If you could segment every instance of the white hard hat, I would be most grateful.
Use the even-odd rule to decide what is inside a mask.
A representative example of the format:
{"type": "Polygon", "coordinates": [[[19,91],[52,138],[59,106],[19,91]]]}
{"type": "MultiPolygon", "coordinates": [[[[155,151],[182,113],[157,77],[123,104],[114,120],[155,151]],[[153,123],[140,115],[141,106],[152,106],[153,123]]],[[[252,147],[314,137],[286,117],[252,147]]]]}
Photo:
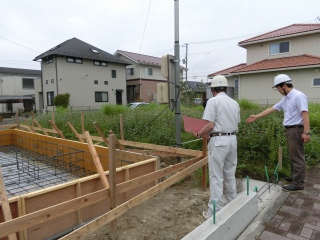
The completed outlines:
{"type": "Polygon", "coordinates": [[[274,84],[273,88],[275,88],[278,84],[283,83],[292,84],[292,81],[288,75],[284,74],[280,74],[276,76],[274,80],[274,84]]]}
{"type": "Polygon", "coordinates": [[[213,78],[211,82],[211,88],[218,87],[227,87],[228,85],[227,79],[223,76],[222,75],[218,75],[214,77],[213,78]]]}

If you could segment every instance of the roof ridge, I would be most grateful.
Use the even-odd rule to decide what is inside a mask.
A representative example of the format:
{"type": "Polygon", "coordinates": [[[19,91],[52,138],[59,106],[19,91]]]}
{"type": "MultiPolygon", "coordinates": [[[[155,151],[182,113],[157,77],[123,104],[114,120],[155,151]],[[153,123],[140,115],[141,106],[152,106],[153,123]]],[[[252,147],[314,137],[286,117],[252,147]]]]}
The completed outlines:
{"type": "Polygon", "coordinates": [[[160,57],[157,57],[149,55],[137,53],[126,51],[121,50],[117,50],[117,51],[130,53],[133,54],[144,56],[156,58],[159,58],[160,60],[160,57]]]}

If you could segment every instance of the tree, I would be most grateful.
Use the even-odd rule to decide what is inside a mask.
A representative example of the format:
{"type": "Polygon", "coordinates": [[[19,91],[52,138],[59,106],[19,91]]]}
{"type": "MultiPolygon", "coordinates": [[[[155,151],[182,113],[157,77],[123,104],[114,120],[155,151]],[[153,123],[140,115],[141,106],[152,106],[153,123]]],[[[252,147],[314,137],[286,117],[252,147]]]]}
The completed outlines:
{"type": "Polygon", "coordinates": [[[70,94],[68,93],[64,93],[66,94],[58,94],[58,95],[54,97],[53,102],[56,107],[58,107],[67,108],[69,105],[70,94]]]}

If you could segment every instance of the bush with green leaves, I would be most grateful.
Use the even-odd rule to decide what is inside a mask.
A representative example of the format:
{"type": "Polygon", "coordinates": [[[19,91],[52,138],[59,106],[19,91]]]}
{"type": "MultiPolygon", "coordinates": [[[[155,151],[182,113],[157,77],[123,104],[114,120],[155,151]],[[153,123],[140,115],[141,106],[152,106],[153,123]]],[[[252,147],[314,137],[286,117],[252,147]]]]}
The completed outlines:
{"type": "Polygon", "coordinates": [[[68,108],[69,105],[70,95],[69,93],[64,93],[66,94],[59,94],[54,97],[53,102],[56,107],[68,108]]]}

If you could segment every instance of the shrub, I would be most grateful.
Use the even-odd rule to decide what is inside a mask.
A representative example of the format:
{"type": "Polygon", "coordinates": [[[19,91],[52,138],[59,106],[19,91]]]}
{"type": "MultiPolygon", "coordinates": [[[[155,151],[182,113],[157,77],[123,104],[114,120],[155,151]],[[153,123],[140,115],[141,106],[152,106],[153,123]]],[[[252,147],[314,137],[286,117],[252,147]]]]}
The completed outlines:
{"type": "Polygon", "coordinates": [[[56,107],[58,107],[67,108],[69,105],[70,94],[68,93],[64,93],[66,94],[58,94],[58,95],[54,97],[53,102],[56,107]]]}

